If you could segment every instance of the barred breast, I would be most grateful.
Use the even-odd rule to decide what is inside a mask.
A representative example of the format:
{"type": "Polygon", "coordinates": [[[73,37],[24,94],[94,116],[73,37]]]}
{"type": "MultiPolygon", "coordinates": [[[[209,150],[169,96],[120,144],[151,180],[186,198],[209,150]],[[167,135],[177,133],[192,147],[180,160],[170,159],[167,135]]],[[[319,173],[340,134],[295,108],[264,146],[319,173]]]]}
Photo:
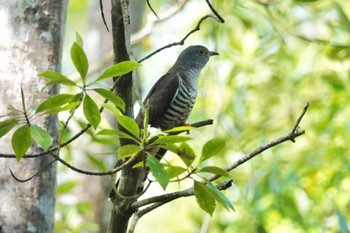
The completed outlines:
{"type": "Polygon", "coordinates": [[[196,89],[186,84],[185,82],[181,81],[178,89],[175,94],[173,99],[169,106],[166,110],[162,118],[159,126],[163,130],[170,129],[184,124],[188,118],[191,112],[195,102],[197,93],[196,89]]]}

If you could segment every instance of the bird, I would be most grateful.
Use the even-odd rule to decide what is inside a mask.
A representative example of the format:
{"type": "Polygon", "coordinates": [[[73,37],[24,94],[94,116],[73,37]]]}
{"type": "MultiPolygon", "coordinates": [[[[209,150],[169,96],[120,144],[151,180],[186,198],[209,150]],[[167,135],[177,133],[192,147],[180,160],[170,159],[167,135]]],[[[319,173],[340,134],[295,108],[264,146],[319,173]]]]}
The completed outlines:
{"type": "MultiPolygon", "coordinates": [[[[152,127],[167,130],[176,127],[185,125],[195,103],[197,94],[199,74],[211,57],[220,54],[214,51],[210,51],[205,47],[201,45],[193,45],[195,46],[190,46],[181,52],[175,63],[166,74],[161,77],[154,85],[149,92],[144,101],[144,105],[148,101],[149,109],[148,124],[152,127]]],[[[140,110],[136,118],[139,127],[143,127],[143,111],[140,110]]]]}
{"type": "MultiPolygon", "coordinates": [[[[211,56],[219,55],[218,52],[208,50],[205,46],[199,45],[194,45],[188,47],[181,52],[173,66],[169,69],[167,73],[160,77],[150,90],[143,102],[144,106],[148,103],[148,123],[151,127],[158,128],[164,131],[176,127],[186,125],[186,122],[192,110],[196,100],[199,76],[201,71],[205,66],[211,56]]],[[[139,127],[143,128],[144,111],[140,110],[135,120],[139,127]]],[[[159,161],[167,151],[164,149],[160,148],[155,156],[159,161]]],[[[109,196],[112,201],[115,197],[115,193],[113,189],[109,196]]],[[[116,166],[120,166],[123,162],[119,160],[116,166]]],[[[145,180],[148,172],[146,172],[144,179],[145,180]]],[[[117,180],[116,186],[118,186],[118,182],[117,180]]]]}

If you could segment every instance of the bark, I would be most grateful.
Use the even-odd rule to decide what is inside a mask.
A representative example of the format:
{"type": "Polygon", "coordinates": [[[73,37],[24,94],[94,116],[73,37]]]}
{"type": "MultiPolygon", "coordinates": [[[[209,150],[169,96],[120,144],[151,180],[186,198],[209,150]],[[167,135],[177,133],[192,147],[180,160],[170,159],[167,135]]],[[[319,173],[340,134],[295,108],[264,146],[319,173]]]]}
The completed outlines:
{"type": "MultiPolygon", "coordinates": [[[[126,197],[133,197],[137,192],[137,188],[142,169],[133,169],[132,165],[123,169],[119,180],[118,191],[121,195],[115,198],[112,205],[111,217],[108,232],[119,233],[123,233],[127,231],[128,224],[129,220],[133,213],[130,207],[131,203],[135,200],[132,198],[123,198],[126,197]]],[[[128,9],[128,1],[124,0],[112,0],[112,24],[114,63],[116,63],[127,60],[131,60],[130,29],[130,21],[128,9]]],[[[133,117],[133,81],[132,74],[130,73],[121,77],[116,77],[115,80],[117,83],[116,90],[116,94],[120,96],[124,101],[126,105],[126,115],[133,117]]],[[[124,140],[120,140],[121,146],[131,142],[124,140]]]]}
{"type": "MultiPolygon", "coordinates": [[[[36,76],[38,73],[48,69],[60,71],[61,61],[62,42],[67,4],[67,0],[54,0],[50,1],[42,0],[0,0],[0,26],[1,30],[0,51],[0,115],[7,115],[7,106],[11,105],[17,109],[22,109],[20,86],[24,89],[25,98],[28,109],[32,103],[38,103],[57,92],[57,87],[47,88],[41,93],[46,81],[36,76]]],[[[55,175],[56,170],[55,166],[51,166],[34,179],[24,183],[19,183],[11,177],[9,170],[10,168],[18,178],[29,178],[53,159],[48,156],[43,156],[35,159],[22,159],[19,163],[14,159],[0,158],[0,232],[4,233],[21,232],[53,232],[54,222],[55,189],[56,181],[55,175]]],[[[46,129],[55,137],[57,133],[57,119],[53,115],[36,119],[35,123],[46,129]]],[[[5,153],[12,153],[10,135],[0,139],[1,151],[5,153]]],[[[30,147],[30,152],[36,152],[40,149],[34,144],[30,147]]]]}

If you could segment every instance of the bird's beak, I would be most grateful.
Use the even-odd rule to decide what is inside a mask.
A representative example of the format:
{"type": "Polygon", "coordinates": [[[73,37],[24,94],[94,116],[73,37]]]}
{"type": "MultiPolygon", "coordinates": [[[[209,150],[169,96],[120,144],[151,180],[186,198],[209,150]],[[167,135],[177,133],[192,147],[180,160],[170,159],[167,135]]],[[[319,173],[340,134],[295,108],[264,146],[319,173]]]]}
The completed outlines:
{"type": "Polygon", "coordinates": [[[219,55],[219,53],[214,51],[209,51],[209,56],[212,56],[219,55]]]}

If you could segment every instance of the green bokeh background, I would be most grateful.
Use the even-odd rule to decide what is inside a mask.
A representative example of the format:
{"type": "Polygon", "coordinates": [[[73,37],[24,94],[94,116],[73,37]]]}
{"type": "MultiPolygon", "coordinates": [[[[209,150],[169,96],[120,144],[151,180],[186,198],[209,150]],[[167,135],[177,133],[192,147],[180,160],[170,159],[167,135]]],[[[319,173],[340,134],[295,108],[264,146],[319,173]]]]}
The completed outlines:
{"type": "MultiPolygon", "coordinates": [[[[213,117],[215,124],[192,132],[192,145],[199,151],[206,140],[215,137],[225,138],[227,144],[224,153],[209,162],[213,165],[224,167],[258,147],[288,133],[307,102],[310,107],[300,125],[307,133],[296,139],[296,143],[286,142],[267,151],[231,172],[235,186],[223,193],[233,201],[236,211],[231,213],[219,206],[209,221],[208,233],[237,232],[280,232],[292,233],[315,232],[349,232],[350,216],[350,81],[349,77],[350,59],[350,1],[344,0],[295,1],[287,0],[260,0],[213,0],[212,4],[226,21],[223,25],[209,19],[203,23],[200,31],[192,35],[185,45],[202,44],[219,52],[220,56],[213,58],[202,72],[198,98],[189,123],[213,117]]],[[[140,221],[135,232],[200,232],[202,221],[208,219],[196,204],[193,197],[178,200],[151,213],[140,221]]],[[[193,0],[176,17],[156,25],[152,34],[138,45],[134,56],[140,58],[163,45],[179,40],[196,25],[200,17],[210,12],[204,0],[193,0]]],[[[70,73],[69,49],[75,30],[88,36],[89,26],[87,20],[90,10],[88,1],[70,0],[69,4],[63,70],[70,73]]],[[[144,93],[172,65],[182,46],[164,51],[143,63],[138,74],[144,93]]],[[[158,14],[172,6],[169,1],[150,1],[158,14]]],[[[79,212],[79,208],[72,208],[75,214],[83,219],[94,211],[93,207],[83,206],[91,211],[79,212]]],[[[97,232],[100,227],[90,221],[84,222],[88,227],[82,232],[97,232]]],[[[58,225],[67,232],[74,231],[67,226],[69,222],[63,223],[62,217],[57,219],[58,225]]],[[[58,197],[57,212],[64,210],[58,197]]],[[[175,185],[170,190],[177,190],[179,186],[175,185]]]]}

